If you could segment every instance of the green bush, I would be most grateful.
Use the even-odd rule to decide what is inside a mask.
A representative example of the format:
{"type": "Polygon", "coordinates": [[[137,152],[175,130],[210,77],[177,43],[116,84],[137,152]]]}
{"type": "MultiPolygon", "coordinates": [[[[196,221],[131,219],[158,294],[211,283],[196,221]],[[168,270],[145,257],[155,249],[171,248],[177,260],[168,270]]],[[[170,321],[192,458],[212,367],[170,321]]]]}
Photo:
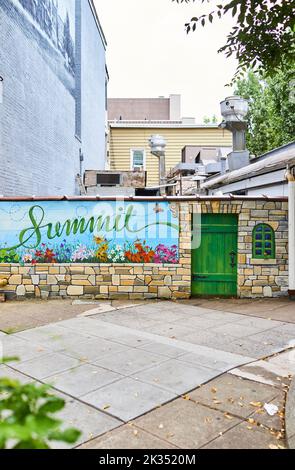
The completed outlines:
{"type": "Polygon", "coordinates": [[[1,249],[0,252],[0,263],[13,263],[11,264],[17,263],[20,261],[20,257],[19,256],[15,250],[11,250],[9,251],[5,249],[1,249]]]}
{"type": "Polygon", "coordinates": [[[59,441],[74,444],[80,436],[80,432],[76,429],[72,428],[64,430],[61,429],[62,422],[54,417],[53,415],[64,408],[65,404],[64,400],[51,394],[49,385],[27,384],[23,385],[18,381],[3,377],[0,381],[0,449],[50,449],[50,441],[59,441]]]}

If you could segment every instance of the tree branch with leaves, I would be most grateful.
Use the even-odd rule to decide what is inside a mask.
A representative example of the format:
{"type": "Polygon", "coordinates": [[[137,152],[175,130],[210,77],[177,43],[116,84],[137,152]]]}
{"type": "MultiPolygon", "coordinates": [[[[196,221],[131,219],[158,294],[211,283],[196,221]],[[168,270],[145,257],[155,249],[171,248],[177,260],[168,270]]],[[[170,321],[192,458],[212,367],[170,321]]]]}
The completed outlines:
{"type": "Polygon", "coordinates": [[[220,48],[218,52],[223,52],[228,57],[233,56],[238,60],[238,67],[234,79],[238,78],[249,69],[256,70],[263,70],[266,74],[271,76],[277,70],[285,66],[293,68],[295,56],[295,7],[294,0],[228,0],[224,1],[216,0],[171,0],[178,3],[195,3],[212,5],[212,10],[208,13],[192,18],[185,26],[187,32],[196,31],[199,24],[204,27],[208,24],[222,18],[229,13],[237,22],[228,35],[226,44],[220,48]]]}

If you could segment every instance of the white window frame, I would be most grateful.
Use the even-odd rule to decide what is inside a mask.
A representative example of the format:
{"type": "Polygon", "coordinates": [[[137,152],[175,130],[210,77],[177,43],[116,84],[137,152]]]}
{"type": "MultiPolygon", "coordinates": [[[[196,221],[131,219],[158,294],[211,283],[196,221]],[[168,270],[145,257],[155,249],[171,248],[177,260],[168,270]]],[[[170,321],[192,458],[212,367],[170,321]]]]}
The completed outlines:
{"type": "Polygon", "coordinates": [[[143,171],[145,171],[146,167],[146,150],[143,148],[133,148],[131,149],[130,150],[130,165],[131,171],[134,171],[134,152],[142,152],[143,154],[143,171]]]}

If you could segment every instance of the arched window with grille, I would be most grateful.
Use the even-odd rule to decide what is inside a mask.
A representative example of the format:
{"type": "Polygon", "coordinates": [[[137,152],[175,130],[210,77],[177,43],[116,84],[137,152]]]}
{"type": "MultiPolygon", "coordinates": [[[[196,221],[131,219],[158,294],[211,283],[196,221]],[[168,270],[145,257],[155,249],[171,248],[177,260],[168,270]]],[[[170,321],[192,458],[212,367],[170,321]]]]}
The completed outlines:
{"type": "Polygon", "coordinates": [[[273,229],[270,225],[266,224],[259,224],[254,228],[252,240],[253,244],[253,258],[260,259],[275,259],[275,233],[273,229]]]}

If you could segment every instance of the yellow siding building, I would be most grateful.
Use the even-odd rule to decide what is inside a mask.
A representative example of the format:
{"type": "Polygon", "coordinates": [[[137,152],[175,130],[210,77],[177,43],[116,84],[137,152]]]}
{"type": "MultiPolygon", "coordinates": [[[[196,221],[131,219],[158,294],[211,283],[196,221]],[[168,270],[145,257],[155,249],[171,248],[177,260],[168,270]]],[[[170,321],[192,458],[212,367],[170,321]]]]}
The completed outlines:
{"type": "Polygon", "coordinates": [[[185,146],[216,147],[232,147],[232,134],[225,130],[219,128],[215,125],[204,125],[172,123],[159,124],[151,122],[144,123],[116,122],[110,123],[109,142],[109,169],[117,171],[129,171],[142,165],[147,172],[147,182],[148,186],[157,185],[159,181],[158,170],[158,159],[151,154],[148,141],[151,135],[156,134],[162,135],[167,140],[166,157],[166,171],[168,171],[182,161],[182,150],[185,146]]]}

